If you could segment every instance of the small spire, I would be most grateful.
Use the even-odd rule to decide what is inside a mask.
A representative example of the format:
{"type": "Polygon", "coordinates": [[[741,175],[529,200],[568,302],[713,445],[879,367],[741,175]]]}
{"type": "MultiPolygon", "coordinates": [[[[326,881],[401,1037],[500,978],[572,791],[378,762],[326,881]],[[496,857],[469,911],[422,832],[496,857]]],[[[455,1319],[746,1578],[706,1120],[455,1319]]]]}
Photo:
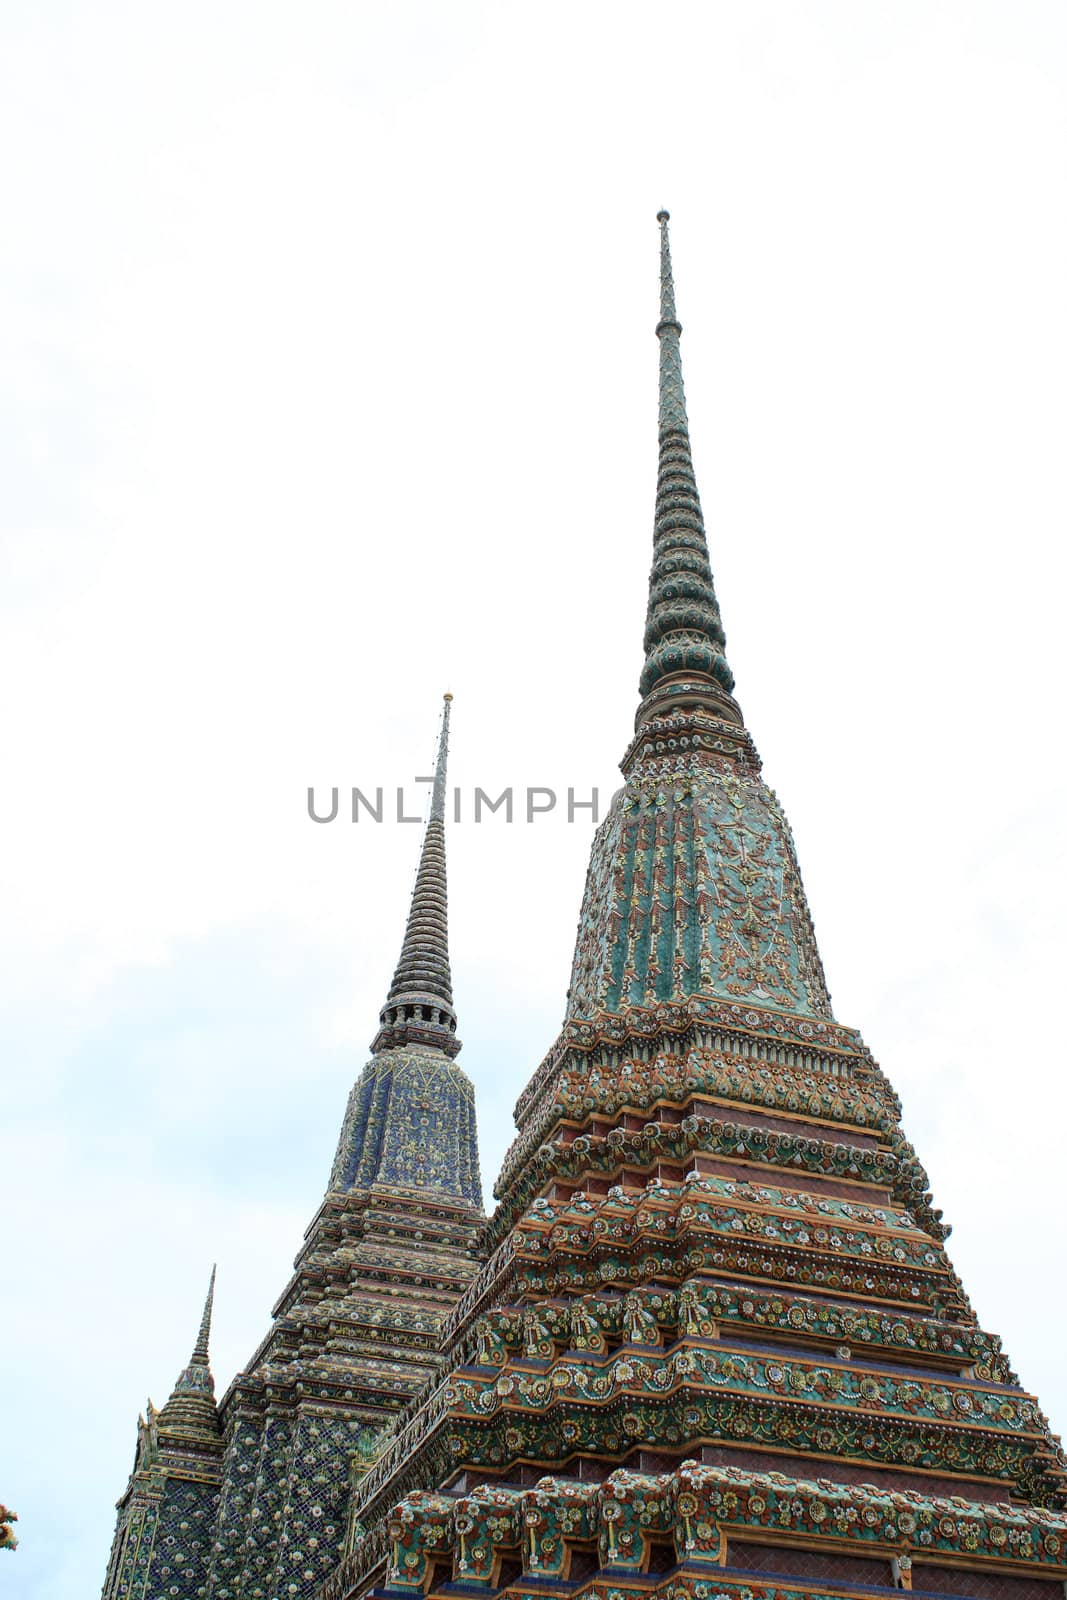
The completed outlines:
{"type": "Polygon", "coordinates": [[[460,1049],[452,997],[447,924],[447,883],[445,849],[445,808],[449,728],[452,694],[445,695],[429,816],[401,953],[372,1048],[373,1052],[409,1043],[423,1043],[454,1057],[460,1049]]]}
{"type": "Polygon", "coordinates": [[[644,642],[646,656],[640,684],[642,699],[637,718],[638,727],[650,716],[681,704],[708,701],[716,715],[741,723],[741,712],[732,698],[733,677],[725,657],[725,638],[712,578],[703,518],[692,462],[680,350],[681,325],[677,317],[668,228],[669,213],[662,209],[657,216],[660,227],[660,318],[656,328],[660,349],[659,402],[659,460],[654,537],[654,552],[644,642]]]}
{"type": "Polygon", "coordinates": [[[156,1414],[159,1426],[168,1435],[215,1436],[218,1432],[218,1417],[208,1351],[216,1272],[213,1264],[199,1329],[189,1363],[180,1374],[168,1400],[157,1414],[149,1400],[149,1423],[156,1414]]]}
{"type": "Polygon", "coordinates": [[[209,1367],[209,1342],[217,1264],[213,1264],[199,1330],[193,1351],[190,1364],[209,1367]]]}

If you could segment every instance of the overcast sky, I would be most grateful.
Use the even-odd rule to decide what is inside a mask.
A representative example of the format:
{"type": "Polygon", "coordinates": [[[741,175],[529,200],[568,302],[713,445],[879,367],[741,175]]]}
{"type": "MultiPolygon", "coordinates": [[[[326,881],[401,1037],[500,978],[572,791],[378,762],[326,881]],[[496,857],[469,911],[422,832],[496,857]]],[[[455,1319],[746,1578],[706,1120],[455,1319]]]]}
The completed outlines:
{"type": "MultiPolygon", "coordinates": [[[[3,566],[0,627],[8,763],[2,807],[5,1382],[0,1498],[20,1513],[21,1548],[2,1573],[27,1600],[80,1600],[98,1590],[146,1393],[161,1404],[189,1353],[212,1260],[219,1262],[213,1361],[220,1392],[257,1344],[327,1179],[348,1087],[362,1065],[397,953],[419,846],[418,826],[309,822],[306,787],[408,785],[432,756],[442,691],[454,691],[452,776],[462,792],[534,784],[610,794],[635,711],[654,493],[658,207],[669,206],[695,457],[739,700],[793,825],[838,1018],[860,1028],[897,1087],[975,1306],[1061,1429],[1067,1424],[1063,1267],[1063,676],[1067,15],[1059,3],[509,4],[7,3],[0,38],[3,566]]],[[[511,1106],[560,1024],[591,828],[559,816],[450,828],[453,975],[467,1069],[478,1088],[487,1199],[511,1130],[511,1106]]]]}

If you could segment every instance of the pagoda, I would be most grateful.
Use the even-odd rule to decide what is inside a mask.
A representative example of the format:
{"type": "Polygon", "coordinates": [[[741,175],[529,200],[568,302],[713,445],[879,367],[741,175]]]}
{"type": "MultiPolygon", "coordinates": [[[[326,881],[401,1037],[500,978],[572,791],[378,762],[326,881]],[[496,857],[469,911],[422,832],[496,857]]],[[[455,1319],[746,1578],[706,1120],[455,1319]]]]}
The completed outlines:
{"type": "Polygon", "coordinates": [[[735,699],[690,448],[666,213],[660,213],[659,460],[652,567],[635,733],[621,761],[625,783],[593,842],[562,1033],[517,1100],[517,1133],[496,1186],[497,1207],[481,1239],[486,1262],[444,1323],[442,1371],[408,1404],[351,1493],[343,1559],[322,1589],[324,1599],[484,1596],[547,1600],[819,1600],[899,1591],[1016,1600],[1062,1600],[1067,1572],[1067,1463],[1035,1399],[1020,1387],[996,1336],[981,1328],[944,1248],[948,1233],[921,1164],[901,1128],[899,1101],[857,1032],[834,1018],[789,828],[735,699]]]}
{"type": "Polygon", "coordinates": [[[351,1091],[327,1191],[313,1219],[264,1339],[216,1409],[206,1351],[211,1296],[193,1358],[164,1409],[139,1422],[136,1466],[120,1507],[103,1600],[300,1600],[313,1594],[339,1560],[351,1481],[365,1469],[399,1409],[424,1387],[440,1362],[442,1323],[478,1271],[482,1212],[473,1087],[455,1059],[460,1049],[449,962],[444,814],[451,695],[445,697],[430,809],[401,952],[367,1063],[351,1091]]]}
{"type": "Polygon", "coordinates": [[[179,1376],[166,1404],[158,1412],[150,1400],[138,1423],[134,1467],[118,1508],[117,1524],[103,1593],[104,1600],[118,1600],[119,1596],[165,1595],[174,1591],[182,1595],[199,1593],[206,1577],[206,1550],[217,1512],[222,1471],[223,1439],[209,1361],[209,1342],[215,1275],[213,1269],[197,1337],[188,1363],[179,1376]]]}

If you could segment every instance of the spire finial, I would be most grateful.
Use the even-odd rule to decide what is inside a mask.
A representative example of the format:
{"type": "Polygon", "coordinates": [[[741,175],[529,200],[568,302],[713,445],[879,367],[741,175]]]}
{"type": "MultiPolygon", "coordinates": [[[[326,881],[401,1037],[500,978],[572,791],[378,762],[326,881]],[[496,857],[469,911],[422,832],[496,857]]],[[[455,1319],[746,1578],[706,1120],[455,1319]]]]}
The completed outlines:
{"type": "Polygon", "coordinates": [[[430,819],[444,822],[445,808],[449,722],[453,696],[446,692],[443,697],[444,705],[435,771],[430,812],[430,819]]]}
{"type": "Polygon", "coordinates": [[[209,1343],[217,1263],[213,1264],[199,1329],[190,1364],[207,1367],[209,1363],[209,1343]]]}
{"type": "Polygon", "coordinates": [[[661,249],[661,271],[660,275],[661,287],[660,322],[657,328],[657,335],[665,325],[672,325],[680,335],[682,326],[677,322],[668,226],[670,213],[662,209],[657,215],[657,220],[660,225],[661,249]]]}
{"type": "Polygon", "coordinates": [[[660,318],[656,328],[659,345],[659,461],[652,570],[644,640],[645,662],[639,687],[643,698],[637,714],[638,727],[655,714],[698,701],[707,702],[714,714],[740,724],[741,712],[732,698],[733,677],[725,658],[725,639],[711,573],[704,524],[692,461],[680,352],[681,325],[677,317],[668,228],[669,214],[664,208],[656,216],[660,227],[660,318]]]}
{"type": "Polygon", "coordinates": [[[460,1049],[452,997],[447,925],[447,884],[445,850],[445,809],[448,743],[452,694],[445,694],[430,810],[401,953],[372,1048],[373,1052],[406,1044],[425,1044],[454,1057],[460,1049]]]}

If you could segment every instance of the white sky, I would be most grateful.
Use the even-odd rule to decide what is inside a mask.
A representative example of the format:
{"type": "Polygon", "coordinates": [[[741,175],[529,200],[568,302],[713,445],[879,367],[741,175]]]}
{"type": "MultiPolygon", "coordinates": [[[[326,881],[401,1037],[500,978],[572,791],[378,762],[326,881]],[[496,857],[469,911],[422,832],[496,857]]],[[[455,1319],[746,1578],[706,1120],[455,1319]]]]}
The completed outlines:
{"type": "MultiPolygon", "coordinates": [[[[211,1260],[219,1259],[214,1365],[220,1391],[256,1345],[327,1178],[342,1110],[396,960],[419,829],[307,821],[306,786],[395,784],[428,769],[442,690],[453,689],[455,782],[612,789],[636,702],[655,474],[657,208],[669,205],[694,447],[739,698],[793,824],[838,1017],[860,1027],[905,1100],[905,1121],[955,1233],[950,1247],[986,1328],[1002,1332],[1022,1378],[1064,1427],[1063,1288],[1063,673],[1067,13],[1054,3],[510,5],[8,3],[0,25],[3,569],[0,626],[8,778],[0,792],[5,1156],[5,1390],[0,1497],[21,1514],[16,1588],[28,1600],[69,1600],[96,1592],[146,1392],[161,1404],[190,1348],[211,1260]]],[[[553,1039],[562,1009],[591,828],[554,819],[451,829],[453,965],[466,1068],[478,1085],[487,1194],[508,1141],[513,1100],[553,1039]]]]}

